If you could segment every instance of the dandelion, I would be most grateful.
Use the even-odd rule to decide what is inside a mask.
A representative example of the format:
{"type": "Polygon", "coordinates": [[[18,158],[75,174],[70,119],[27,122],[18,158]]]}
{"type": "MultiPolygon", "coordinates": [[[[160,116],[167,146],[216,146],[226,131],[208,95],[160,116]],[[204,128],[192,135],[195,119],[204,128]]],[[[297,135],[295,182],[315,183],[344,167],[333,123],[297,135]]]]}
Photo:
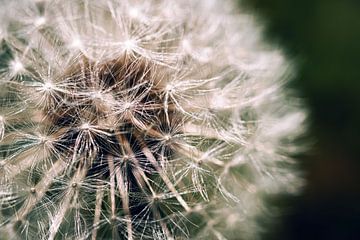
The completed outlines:
{"type": "Polygon", "coordinates": [[[284,88],[290,67],[280,51],[262,42],[258,25],[252,17],[236,9],[231,2],[218,0],[182,1],[161,0],[141,1],[50,0],[44,1],[16,0],[4,4],[0,15],[0,239],[254,239],[261,227],[255,219],[266,211],[265,196],[281,192],[296,192],[302,183],[290,156],[302,150],[293,141],[303,133],[306,115],[299,101],[284,88]]]}

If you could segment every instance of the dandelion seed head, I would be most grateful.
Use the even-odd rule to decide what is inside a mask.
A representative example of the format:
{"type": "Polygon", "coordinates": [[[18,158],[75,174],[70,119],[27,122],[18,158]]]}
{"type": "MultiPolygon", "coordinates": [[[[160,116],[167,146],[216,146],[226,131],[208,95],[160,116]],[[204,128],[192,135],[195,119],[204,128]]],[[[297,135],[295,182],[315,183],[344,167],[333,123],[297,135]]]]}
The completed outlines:
{"type": "Polygon", "coordinates": [[[6,11],[0,10],[0,39],[0,73],[2,88],[0,92],[0,234],[15,239],[197,239],[232,239],[236,236],[245,239],[253,239],[262,227],[257,220],[259,216],[271,216],[263,196],[282,192],[295,193],[301,186],[302,182],[291,155],[303,151],[303,147],[293,142],[304,133],[305,112],[299,101],[285,87],[291,68],[281,51],[263,42],[258,24],[247,14],[237,11],[230,0],[171,1],[167,0],[134,1],[56,0],[40,1],[16,0],[5,5],[6,11]]]}

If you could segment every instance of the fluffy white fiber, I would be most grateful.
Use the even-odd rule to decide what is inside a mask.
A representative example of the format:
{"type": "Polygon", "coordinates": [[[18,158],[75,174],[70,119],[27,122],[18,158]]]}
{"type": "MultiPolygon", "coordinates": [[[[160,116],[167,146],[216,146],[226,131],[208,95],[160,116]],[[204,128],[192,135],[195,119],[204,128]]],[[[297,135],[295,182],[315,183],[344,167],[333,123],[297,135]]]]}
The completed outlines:
{"type": "Polygon", "coordinates": [[[284,86],[291,71],[288,63],[280,51],[264,43],[258,26],[252,16],[242,12],[229,1],[219,0],[138,0],[103,0],[21,1],[3,1],[0,16],[0,239],[255,239],[261,228],[255,219],[263,215],[272,216],[264,201],[266,196],[282,192],[296,192],[302,184],[291,156],[302,150],[294,141],[303,134],[306,115],[299,100],[289,94],[284,86]]]}

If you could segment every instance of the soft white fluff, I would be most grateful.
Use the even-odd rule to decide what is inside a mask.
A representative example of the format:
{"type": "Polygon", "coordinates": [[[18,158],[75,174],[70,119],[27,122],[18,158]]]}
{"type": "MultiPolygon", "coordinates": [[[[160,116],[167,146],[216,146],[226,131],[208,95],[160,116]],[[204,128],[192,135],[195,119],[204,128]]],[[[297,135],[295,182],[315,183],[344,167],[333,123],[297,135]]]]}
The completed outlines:
{"type": "Polygon", "coordinates": [[[0,11],[0,202],[0,235],[6,239],[232,239],[254,239],[259,228],[255,218],[262,214],[270,215],[263,200],[266,195],[281,192],[296,192],[302,183],[290,156],[303,150],[294,141],[303,134],[306,115],[299,101],[284,88],[292,69],[280,50],[263,43],[258,25],[251,15],[242,12],[229,1],[219,0],[133,0],[73,0],[25,1],[17,0],[6,2],[0,11]]]}

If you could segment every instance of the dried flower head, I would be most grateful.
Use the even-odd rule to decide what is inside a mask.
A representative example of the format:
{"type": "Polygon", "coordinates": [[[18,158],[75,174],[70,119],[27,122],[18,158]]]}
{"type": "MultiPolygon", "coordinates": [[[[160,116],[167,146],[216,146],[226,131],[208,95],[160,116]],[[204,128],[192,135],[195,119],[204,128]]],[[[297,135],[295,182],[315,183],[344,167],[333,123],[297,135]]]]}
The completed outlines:
{"type": "Polygon", "coordinates": [[[303,131],[304,112],[296,99],[286,92],[284,87],[288,66],[279,50],[275,50],[261,41],[259,28],[251,16],[240,12],[228,1],[213,0],[183,1],[160,0],[140,1],[53,0],[45,1],[16,0],[4,3],[0,15],[0,229],[1,239],[230,239],[253,239],[258,229],[255,217],[266,210],[263,200],[264,196],[281,191],[295,191],[302,184],[292,166],[291,155],[301,149],[292,143],[303,131]]]}

